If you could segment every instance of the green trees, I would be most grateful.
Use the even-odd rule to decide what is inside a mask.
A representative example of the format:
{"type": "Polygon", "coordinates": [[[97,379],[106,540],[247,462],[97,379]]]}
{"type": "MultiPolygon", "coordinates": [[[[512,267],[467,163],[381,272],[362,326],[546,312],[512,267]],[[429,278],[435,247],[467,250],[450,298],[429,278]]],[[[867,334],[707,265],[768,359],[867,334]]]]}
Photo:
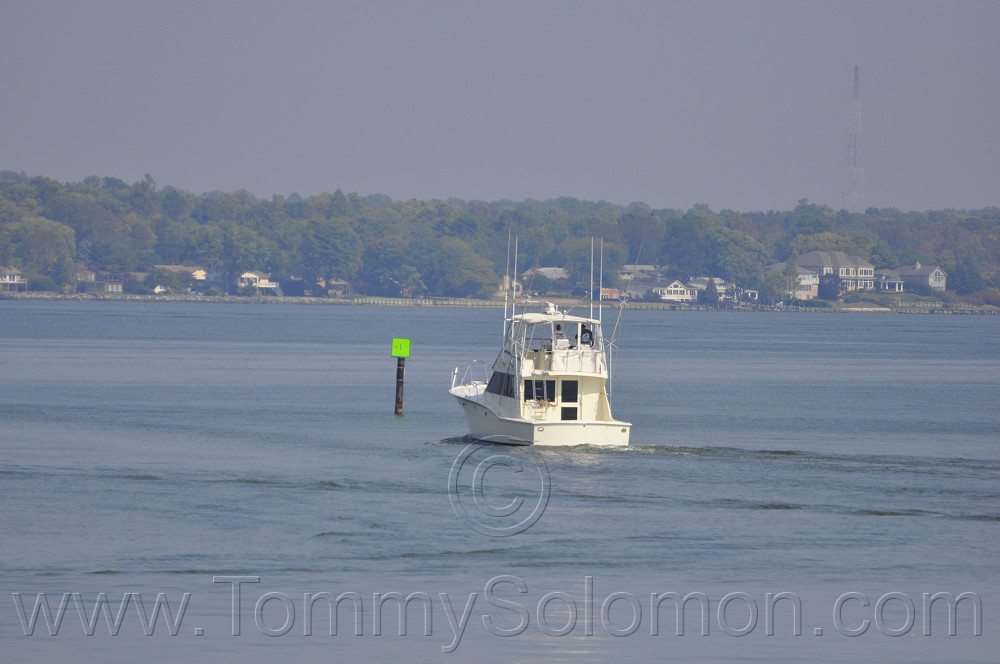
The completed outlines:
{"type": "MultiPolygon", "coordinates": [[[[667,220],[665,224],[665,240],[662,263],[667,265],[668,272],[681,280],[711,274],[737,285],[759,288],[771,258],[767,248],[744,230],[730,228],[723,223],[722,219],[705,209],[692,209],[681,217],[667,220]]],[[[736,216],[740,226],[744,226],[745,218],[736,216]]]]}
{"type": "Polygon", "coordinates": [[[337,278],[350,281],[356,277],[361,265],[362,248],[359,236],[353,229],[347,219],[340,217],[332,219],[320,219],[309,222],[304,239],[302,251],[305,265],[318,278],[326,280],[337,278]]]}
{"type": "Polygon", "coordinates": [[[184,293],[188,288],[190,279],[186,278],[180,274],[158,268],[154,268],[148,272],[146,277],[142,283],[142,291],[149,293],[153,292],[157,287],[166,288],[169,292],[178,293],[184,293]]]}
{"type": "Polygon", "coordinates": [[[569,274],[569,281],[575,289],[586,291],[591,286],[591,274],[593,274],[593,288],[598,287],[600,265],[603,259],[605,279],[605,285],[611,285],[625,262],[626,248],[613,242],[602,242],[592,237],[567,237],[558,245],[559,261],[569,274]]]}
{"type": "Polygon", "coordinates": [[[947,280],[949,288],[954,290],[960,295],[970,294],[984,290],[987,284],[986,280],[982,275],[982,269],[975,257],[969,255],[965,255],[957,261],[956,265],[949,274],[947,280]]]}
{"type": "Polygon", "coordinates": [[[788,283],[786,277],[782,274],[776,273],[769,270],[762,275],[757,284],[760,302],[767,304],[774,304],[788,301],[788,283]]]}
{"type": "Polygon", "coordinates": [[[838,300],[844,295],[845,289],[842,280],[835,274],[829,273],[821,276],[819,281],[818,290],[818,298],[825,300],[838,300]]]}
{"type": "Polygon", "coordinates": [[[798,285],[799,272],[796,266],[792,260],[788,260],[785,265],[781,275],[785,278],[783,296],[791,300],[795,299],[798,285]]]}
{"type": "Polygon", "coordinates": [[[682,217],[666,221],[665,227],[665,238],[661,262],[669,267],[670,274],[682,279],[701,275],[714,271],[714,260],[716,253],[716,235],[717,227],[715,219],[704,210],[691,210],[682,217]]]}
{"type": "Polygon", "coordinates": [[[657,255],[664,243],[666,229],[661,219],[655,218],[652,214],[644,215],[629,212],[621,215],[617,223],[619,231],[628,251],[628,262],[643,262],[657,255]]]}
{"type": "Polygon", "coordinates": [[[710,275],[705,289],[699,296],[699,298],[705,305],[718,306],[720,295],[718,288],[713,278],[710,275]]]}
{"type": "Polygon", "coordinates": [[[27,216],[20,220],[0,228],[0,264],[8,264],[19,265],[29,278],[42,275],[52,278],[57,286],[62,286],[68,283],[74,276],[75,233],[73,229],[63,224],[38,216],[27,216]]]}
{"type": "Polygon", "coordinates": [[[713,267],[713,272],[725,280],[738,285],[755,287],[766,270],[766,265],[771,261],[766,249],[751,237],[743,233],[727,230],[719,239],[716,246],[717,255],[713,267]]]}
{"type": "Polygon", "coordinates": [[[245,272],[259,268],[267,264],[270,252],[266,242],[252,230],[229,223],[223,223],[221,231],[221,245],[220,266],[226,278],[227,287],[234,285],[239,276],[245,272]]]}
{"type": "Polygon", "coordinates": [[[271,251],[269,244],[252,230],[237,225],[233,222],[227,221],[218,225],[202,226],[193,231],[185,240],[185,257],[193,264],[201,265],[210,271],[217,270],[223,275],[225,288],[234,288],[237,278],[244,272],[255,269],[259,269],[267,264],[271,251]]]}
{"type": "Polygon", "coordinates": [[[419,272],[430,294],[454,297],[461,297],[469,295],[488,297],[499,285],[499,280],[490,262],[477,254],[464,242],[457,238],[445,238],[438,241],[425,241],[417,244],[420,249],[417,254],[421,258],[418,264],[419,272]]]}
{"type": "Polygon", "coordinates": [[[422,295],[427,288],[414,264],[408,242],[398,235],[391,235],[373,239],[364,250],[362,278],[373,294],[388,296],[397,296],[410,297],[422,295]]]}
{"type": "Polygon", "coordinates": [[[232,281],[246,270],[260,270],[279,280],[292,275],[350,281],[354,292],[401,296],[442,295],[461,297],[494,293],[506,268],[508,232],[519,239],[518,268],[565,267],[574,289],[587,289],[590,277],[590,237],[604,240],[604,284],[610,285],[623,262],[660,265],[672,279],[711,275],[783,300],[789,289],[789,275],[770,272],[766,266],[784,262],[810,250],[838,250],[867,259],[878,268],[894,268],[902,264],[941,265],[949,276],[948,285],[962,295],[1000,286],[1000,208],[914,212],[873,208],[859,215],[802,200],[790,211],[716,213],[704,204],[685,210],[652,210],[642,204],[623,206],[566,197],[543,201],[395,201],[384,195],[361,196],[339,190],[308,196],[295,194],[258,199],[248,191],[195,194],[172,187],[159,188],[150,175],[130,185],[120,179],[91,176],[76,184],[23,174],[0,171],[0,263],[19,267],[29,279],[47,275],[58,286],[67,286],[82,267],[119,274],[150,271],[155,264],[199,265],[232,281]]]}

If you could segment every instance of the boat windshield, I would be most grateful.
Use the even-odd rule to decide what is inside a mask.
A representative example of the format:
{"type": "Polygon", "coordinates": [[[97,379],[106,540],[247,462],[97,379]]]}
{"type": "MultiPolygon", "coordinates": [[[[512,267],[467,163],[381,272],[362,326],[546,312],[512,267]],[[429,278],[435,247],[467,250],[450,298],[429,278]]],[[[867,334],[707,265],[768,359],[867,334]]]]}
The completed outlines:
{"type": "Polygon", "coordinates": [[[525,350],[532,351],[558,349],[587,349],[599,346],[600,332],[600,325],[587,321],[558,321],[547,320],[538,322],[522,322],[514,327],[514,339],[523,340],[525,350]]]}

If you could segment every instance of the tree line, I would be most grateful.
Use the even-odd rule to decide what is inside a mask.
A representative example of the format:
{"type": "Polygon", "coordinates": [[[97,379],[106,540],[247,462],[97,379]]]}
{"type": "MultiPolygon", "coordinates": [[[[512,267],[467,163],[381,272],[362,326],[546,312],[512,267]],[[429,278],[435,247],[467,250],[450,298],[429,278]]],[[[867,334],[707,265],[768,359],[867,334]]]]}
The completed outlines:
{"type": "Polygon", "coordinates": [[[91,176],[75,184],[3,170],[0,174],[0,264],[19,268],[29,280],[59,289],[73,289],[77,273],[83,268],[122,275],[152,271],[157,264],[197,265],[220,273],[229,285],[246,270],[260,270],[279,280],[294,275],[305,283],[337,279],[347,281],[355,293],[392,296],[487,297],[496,290],[508,259],[508,237],[517,237],[519,271],[545,266],[564,267],[569,274],[567,290],[587,289],[590,280],[591,238],[602,238],[605,284],[610,286],[623,263],[661,264],[672,277],[713,276],[760,292],[765,300],[781,299],[786,277],[767,268],[811,250],[837,250],[862,257],[881,269],[910,264],[940,265],[948,274],[948,286],[960,295],[993,292],[1000,286],[1000,208],[907,212],[887,208],[851,213],[802,200],[790,211],[713,211],[705,204],[687,209],[652,209],[640,202],[625,206],[565,197],[542,201],[393,200],[386,196],[323,192],[305,197],[298,194],[261,199],[246,191],[196,194],[170,186],[160,188],[150,175],[130,185],[117,178],[91,176]]]}

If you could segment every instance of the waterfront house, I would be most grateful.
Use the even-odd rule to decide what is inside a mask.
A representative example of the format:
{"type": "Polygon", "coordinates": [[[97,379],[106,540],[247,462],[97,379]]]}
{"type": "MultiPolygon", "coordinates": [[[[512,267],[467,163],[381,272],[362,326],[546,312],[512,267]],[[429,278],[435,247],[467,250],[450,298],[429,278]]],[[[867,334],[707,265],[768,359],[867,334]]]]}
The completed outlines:
{"type": "Polygon", "coordinates": [[[802,255],[793,262],[798,269],[806,269],[815,271],[819,277],[829,274],[833,274],[840,278],[846,292],[874,290],[875,285],[873,264],[857,256],[851,256],[839,251],[813,251],[802,255]]]}
{"type": "Polygon", "coordinates": [[[688,288],[699,292],[703,292],[707,290],[710,278],[714,282],[718,295],[718,300],[723,301],[731,287],[727,282],[720,278],[716,277],[692,277],[686,284],[688,288]]]}
{"type": "Polygon", "coordinates": [[[654,293],[662,300],[680,302],[697,302],[698,292],[695,288],[690,288],[678,280],[675,280],[665,286],[654,286],[648,290],[654,293]]]}
{"type": "Polygon", "coordinates": [[[333,278],[333,279],[326,280],[324,284],[326,289],[327,295],[331,297],[342,297],[349,291],[349,283],[345,280],[333,278]]]}
{"type": "Polygon", "coordinates": [[[649,264],[627,264],[622,266],[618,276],[622,282],[627,282],[633,280],[643,282],[655,282],[663,276],[663,267],[649,264]]]}
{"type": "Polygon", "coordinates": [[[500,283],[497,289],[493,295],[494,298],[502,298],[510,294],[512,285],[513,285],[514,298],[522,296],[523,287],[522,283],[516,280],[512,280],[510,276],[505,274],[502,278],[500,283]]]}
{"type": "MultiPolygon", "coordinates": [[[[791,299],[806,300],[814,299],[818,296],[819,280],[819,274],[814,270],[808,268],[796,266],[796,270],[798,274],[794,290],[785,294],[791,299]]],[[[783,274],[786,267],[786,263],[777,263],[769,266],[769,270],[779,274],[783,274]]]]}
{"type": "Polygon", "coordinates": [[[249,287],[255,288],[260,294],[276,294],[278,289],[278,283],[271,280],[269,274],[258,271],[248,271],[243,273],[238,277],[237,282],[238,287],[242,288],[249,287]]]}
{"type": "Polygon", "coordinates": [[[15,292],[27,290],[27,282],[17,268],[6,266],[0,266],[0,292],[15,292]]]}
{"type": "Polygon", "coordinates": [[[569,277],[569,273],[565,268],[559,267],[539,267],[527,270],[522,275],[523,281],[529,284],[534,276],[540,276],[549,279],[553,284],[557,284],[561,287],[565,285],[569,277]]]}
{"type": "Polygon", "coordinates": [[[946,282],[947,274],[938,266],[922,266],[918,261],[912,266],[901,267],[895,270],[900,279],[907,283],[915,283],[926,284],[935,291],[942,292],[946,290],[946,282]]]}
{"type": "Polygon", "coordinates": [[[875,279],[876,289],[880,291],[893,292],[902,292],[904,289],[904,281],[895,270],[877,270],[875,273],[875,279]]]}
{"type": "Polygon", "coordinates": [[[91,293],[123,293],[123,281],[108,272],[87,270],[85,269],[76,273],[77,287],[78,292],[91,293]]]}
{"type": "Polygon", "coordinates": [[[172,265],[161,265],[157,264],[154,268],[175,274],[186,280],[205,281],[207,276],[207,271],[203,268],[196,266],[172,265]]]}

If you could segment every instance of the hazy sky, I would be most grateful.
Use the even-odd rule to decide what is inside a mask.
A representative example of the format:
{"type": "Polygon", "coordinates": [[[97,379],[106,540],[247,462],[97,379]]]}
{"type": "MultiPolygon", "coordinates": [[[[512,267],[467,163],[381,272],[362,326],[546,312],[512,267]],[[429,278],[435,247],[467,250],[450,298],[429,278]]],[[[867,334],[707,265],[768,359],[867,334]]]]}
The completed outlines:
{"type": "Polygon", "coordinates": [[[791,209],[800,198],[841,208],[846,171],[846,144],[853,123],[853,66],[861,66],[865,205],[910,210],[983,207],[1000,203],[1000,1],[732,1],[654,2],[450,1],[92,1],[0,0],[0,169],[78,182],[89,175],[118,177],[132,184],[149,172],[157,182],[197,192],[249,190],[258,196],[340,190],[407,198],[517,199],[567,196],[680,209],[704,202],[714,209],[791,209]]]}

